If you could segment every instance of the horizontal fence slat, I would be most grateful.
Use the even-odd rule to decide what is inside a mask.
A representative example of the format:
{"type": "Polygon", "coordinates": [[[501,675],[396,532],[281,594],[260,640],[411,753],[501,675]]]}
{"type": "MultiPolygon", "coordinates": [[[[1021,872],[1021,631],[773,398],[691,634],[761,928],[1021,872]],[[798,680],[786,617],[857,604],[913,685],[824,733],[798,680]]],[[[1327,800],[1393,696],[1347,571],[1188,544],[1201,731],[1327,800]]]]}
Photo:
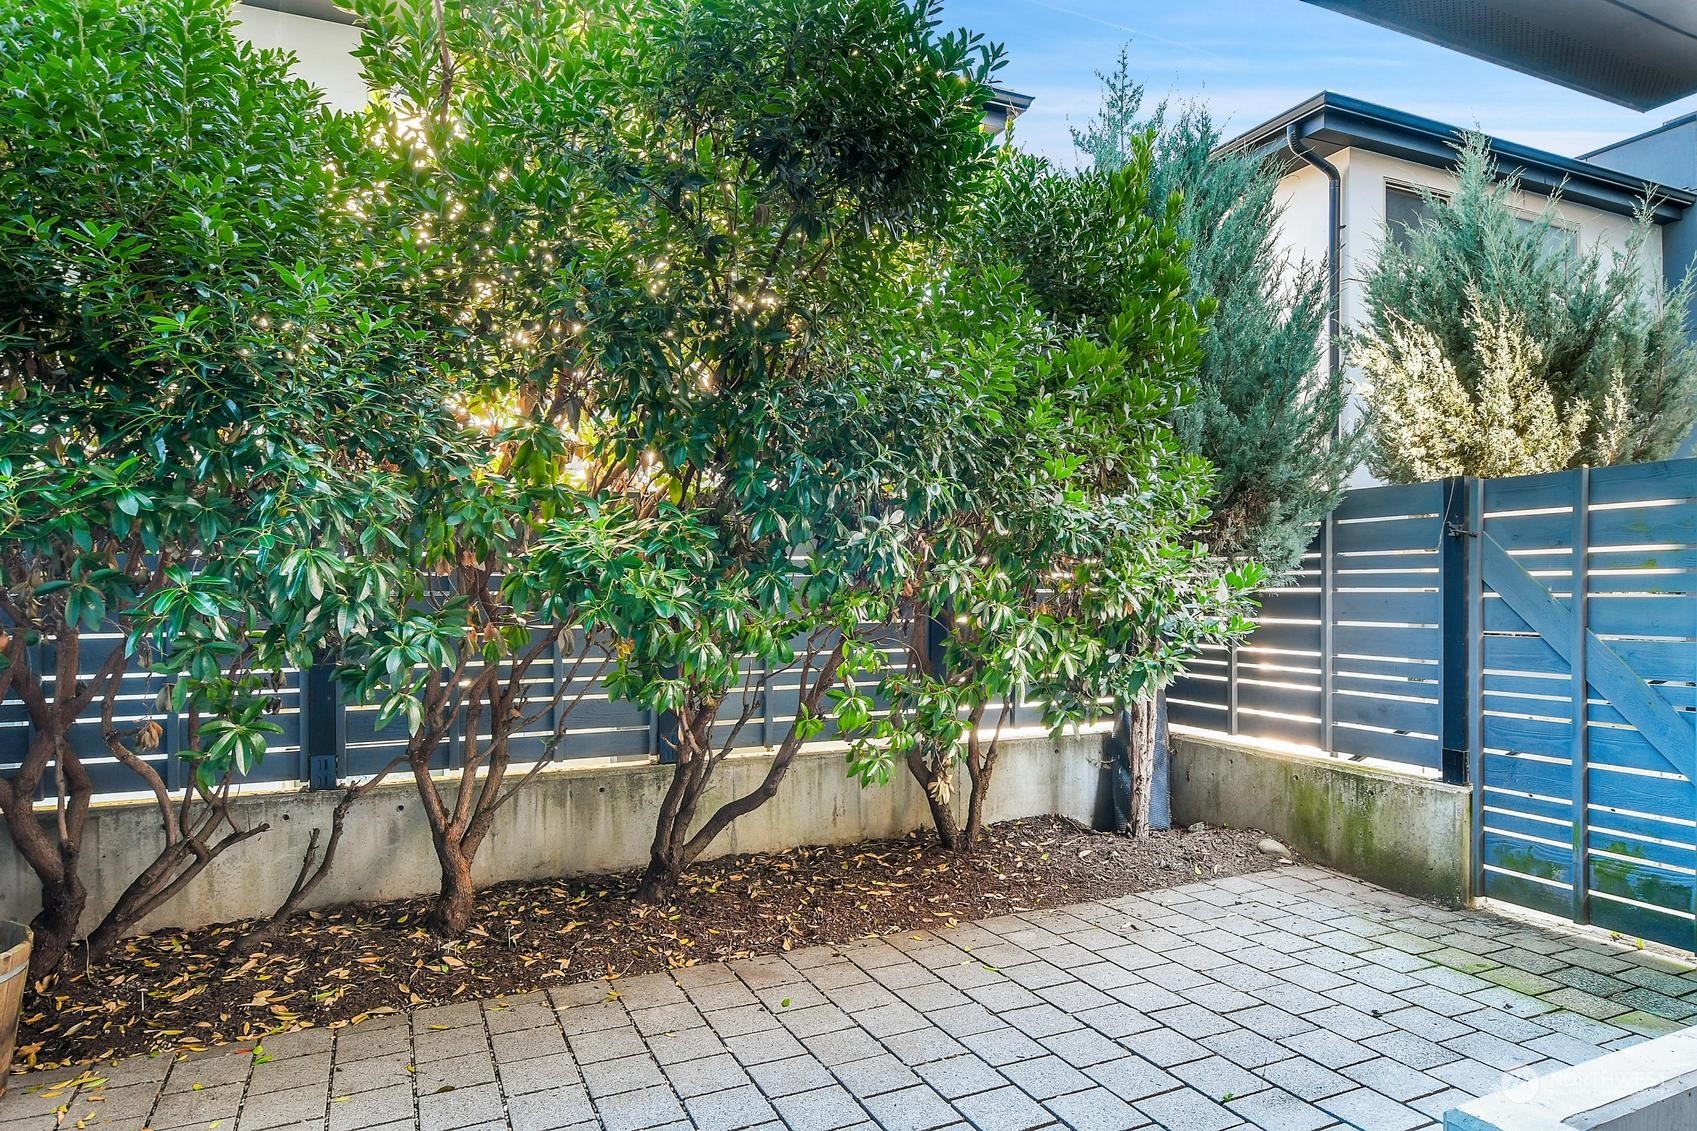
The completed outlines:
{"type": "Polygon", "coordinates": [[[1573,851],[1571,847],[1545,843],[1492,830],[1487,826],[1484,836],[1484,861],[1487,866],[1569,887],[1572,883],[1573,851]]]}
{"type": "Polygon", "coordinates": [[[1331,748],[1335,753],[1398,763],[1426,769],[1439,769],[1442,764],[1442,750],[1437,738],[1358,728],[1348,725],[1340,724],[1334,727],[1331,748]]]}
{"type": "Polygon", "coordinates": [[[1433,483],[1382,486],[1356,489],[1347,493],[1334,511],[1334,517],[1339,521],[1390,516],[1436,515],[1442,507],[1442,484],[1433,483]]]}
{"type": "Polygon", "coordinates": [[[1397,730],[1437,734],[1439,722],[1439,703],[1435,700],[1419,700],[1349,692],[1336,694],[1333,699],[1334,720],[1338,722],[1397,730]]]}
{"type": "Polygon", "coordinates": [[[1424,592],[1381,591],[1377,592],[1338,592],[1333,599],[1333,615],[1337,622],[1366,622],[1429,625],[1437,625],[1441,618],[1441,597],[1436,591],[1424,592]]]}
{"type": "Polygon", "coordinates": [[[1690,782],[1683,779],[1643,773],[1619,771],[1593,761],[1588,768],[1588,781],[1592,805],[1648,814],[1686,815],[1697,811],[1697,793],[1690,782]]]}
{"type": "Polygon", "coordinates": [[[1239,708],[1281,714],[1294,715],[1319,719],[1320,695],[1318,687],[1285,686],[1247,681],[1240,678],[1237,697],[1239,708]]]}
{"type": "Polygon", "coordinates": [[[1600,636],[1623,636],[1677,639],[1692,642],[1687,645],[1688,653],[1697,654],[1697,596],[1631,596],[1597,595],[1589,598],[1589,628],[1600,636]]]}
{"type": "Polygon", "coordinates": [[[1334,528],[1335,552],[1340,554],[1416,550],[1435,550],[1441,535],[1440,525],[1436,516],[1430,517],[1398,518],[1337,524],[1334,528]]]}
{"type": "Polygon", "coordinates": [[[1563,512],[1489,517],[1484,520],[1484,532],[1509,551],[1550,551],[1571,553],[1571,539],[1574,521],[1570,512],[1563,512]]]}
{"type": "Polygon", "coordinates": [[[1342,625],[1335,628],[1333,634],[1335,652],[1373,656],[1398,656],[1435,660],[1440,657],[1442,634],[1440,629],[1435,627],[1411,627],[1391,625],[1360,626],[1356,625],[1342,625]]]}
{"type": "Polygon", "coordinates": [[[1670,911],[1639,906],[1602,895],[1592,900],[1589,920],[1597,926],[1623,935],[1671,945],[1683,950],[1694,950],[1693,923],[1691,917],[1670,911]]]}
{"type": "Polygon", "coordinates": [[[1265,714],[1240,708],[1237,733],[1302,746],[1319,748],[1322,744],[1319,719],[1305,719],[1265,714]]]}
{"type": "Polygon", "coordinates": [[[1697,499],[1697,459],[1687,458],[1645,464],[1610,466],[1592,470],[1590,492],[1592,505],[1605,505],[1671,499],[1697,499]]]}
{"type": "Polygon", "coordinates": [[[1665,910],[1689,913],[1693,900],[1693,875],[1661,867],[1648,860],[1631,861],[1592,852],[1589,857],[1592,891],[1651,905],[1665,910]]]}

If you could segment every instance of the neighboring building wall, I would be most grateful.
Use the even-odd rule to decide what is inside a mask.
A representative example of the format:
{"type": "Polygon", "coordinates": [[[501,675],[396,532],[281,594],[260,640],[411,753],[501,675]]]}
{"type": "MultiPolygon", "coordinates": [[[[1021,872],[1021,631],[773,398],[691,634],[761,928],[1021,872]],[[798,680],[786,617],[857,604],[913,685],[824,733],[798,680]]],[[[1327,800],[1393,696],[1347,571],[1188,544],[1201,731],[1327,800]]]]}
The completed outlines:
{"type": "MultiPolygon", "coordinates": [[[[1670,122],[1658,129],[1586,155],[1584,160],[1674,187],[1697,189],[1697,116],[1688,116],[1670,122]]],[[[1697,209],[1691,209],[1681,219],[1662,227],[1662,238],[1665,281],[1670,288],[1678,286],[1697,263],[1697,209]]],[[[1697,429],[1677,454],[1688,457],[1697,455],[1697,429]]],[[[1688,312],[1687,329],[1697,336],[1697,308],[1688,312]]]]}
{"type": "MultiPolygon", "coordinates": [[[[369,92],[352,53],[358,44],[359,32],[354,26],[237,3],[233,10],[238,32],[257,47],[286,50],[296,57],[291,72],[323,90],[326,104],[338,110],[357,111],[367,103],[369,92]]],[[[1001,135],[1031,103],[1031,97],[998,90],[996,98],[986,107],[984,128],[993,135],[1001,135]]]]}
{"type": "MultiPolygon", "coordinates": [[[[1344,179],[1344,198],[1346,255],[1345,290],[1349,291],[1349,280],[1361,278],[1376,257],[1378,245],[1384,234],[1384,211],[1387,184],[1452,192],[1456,183],[1453,173],[1361,150],[1350,150],[1349,172],[1344,179]]],[[[1580,247],[1587,250],[1600,245],[1606,254],[1625,250],[1634,224],[1633,218],[1564,201],[1557,203],[1557,223],[1576,232],[1580,247]]],[[[1642,268],[1646,287],[1656,287],[1662,276],[1662,248],[1659,240],[1652,240],[1644,250],[1642,268]]],[[[1548,204],[1547,197],[1522,191],[1510,203],[1528,218],[1539,215],[1548,204]]],[[[1352,311],[1346,298],[1346,321],[1353,322],[1365,313],[1364,307],[1352,311]]]]}
{"type": "Polygon", "coordinates": [[[355,112],[365,105],[369,95],[358,65],[351,53],[358,44],[359,31],[353,26],[279,12],[238,3],[233,12],[239,33],[258,47],[283,49],[297,57],[292,73],[322,89],[329,107],[355,112]]]}
{"type": "Polygon", "coordinates": [[[1697,116],[1688,116],[1668,123],[1660,128],[1611,145],[1585,155],[1584,160],[1672,187],[1697,189],[1697,116]]]}

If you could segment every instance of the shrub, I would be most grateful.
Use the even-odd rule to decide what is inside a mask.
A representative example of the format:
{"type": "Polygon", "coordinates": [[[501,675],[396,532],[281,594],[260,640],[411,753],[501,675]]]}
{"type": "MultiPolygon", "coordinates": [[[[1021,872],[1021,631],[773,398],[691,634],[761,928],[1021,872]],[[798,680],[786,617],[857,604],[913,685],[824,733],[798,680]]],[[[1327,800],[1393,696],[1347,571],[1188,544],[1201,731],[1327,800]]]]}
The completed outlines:
{"type": "Polygon", "coordinates": [[[234,845],[264,830],[238,825],[227,805],[231,784],[264,758],[288,667],[304,667],[334,635],[367,625],[400,577],[384,556],[411,519],[413,471],[449,448],[453,430],[411,359],[412,337],[360,260],[358,231],[330,166],[351,141],[350,123],[321,111],[315,91],[288,77],[285,57],[240,45],[218,0],[43,0],[0,18],[0,200],[0,384],[0,622],[5,654],[0,697],[20,705],[31,736],[17,772],[0,784],[0,813],[44,891],[32,963],[38,977],[54,969],[77,933],[88,896],[79,872],[96,758],[110,758],[158,808],[160,840],[88,941],[95,956],[234,845]],[[187,780],[171,788],[163,754],[184,762],[187,780]],[[55,820],[40,820],[38,786],[50,797],[55,820]],[[153,696],[140,718],[122,701],[153,696]]]}
{"type": "Polygon", "coordinates": [[[1491,475],[1503,467],[1540,470],[1662,459],[1672,454],[1697,418],[1697,354],[1684,335],[1692,282],[1670,290],[1645,280],[1645,247],[1657,235],[1647,210],[1642,210],[1622,251],[1606,255],[1600,246],[1582,249],[1556,229],[1558,196],[1530,221],[1514,207],[1518,178],[1501,176],[1484,137],[1469,134],[1458,147],[1457,188],[1449,198],[1426,194],[1426,216],[1396,240],[1388,232],[1363,282],[1369,317],[1354,350],[1374,385],[1370,467],[1387,480],[1409,483],[1433,474],[1491,475]],[[1450,409],[1495,429],[1507,445],[1471,443],[1421,408],[1429,399],[1412,386],[1432,375],[1445,381],[1450,409]]]}

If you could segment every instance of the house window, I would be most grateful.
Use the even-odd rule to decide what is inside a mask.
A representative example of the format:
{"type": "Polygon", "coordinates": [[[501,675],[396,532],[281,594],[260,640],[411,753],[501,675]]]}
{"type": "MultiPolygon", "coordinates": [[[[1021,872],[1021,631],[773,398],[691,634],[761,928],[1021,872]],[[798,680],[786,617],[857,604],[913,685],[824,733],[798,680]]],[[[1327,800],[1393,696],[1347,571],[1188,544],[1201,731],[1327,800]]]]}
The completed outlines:
{"type": "Polygon", "coordinates": [[[1387,184],[1385,206],[1386,235],[1389,241],[1401,250],[1407,250],[1409,243],[1409,232],[1418,227],[1431,214],[1431,207],[1427,200],[1417,191],[1399,186],[1387,184]]]}
{"type": "MultiPolygon", "coordinates": [[[[1409,244],[1409,234],[1430,216],[1432,209],[1426,197],[1417,190],[1387,183],[1385,210],[1386,232],[1389,241],[1399,249],[1406,250],[1409,244]]],[[[1545,251],[1551,254],[1576,254],[1579,249],[1579,235],[1578,230],[1558,222],[1552,224],[1544,234],[1543,243],[1545,251]]],[[[1518,221],[1524,228],[1532,228],[1538,223],[1538,217],[1522,215],[1518,221]]],[[[1433,193],[1440,200],[1446,199],[1442,193],[1433,193]]]]}

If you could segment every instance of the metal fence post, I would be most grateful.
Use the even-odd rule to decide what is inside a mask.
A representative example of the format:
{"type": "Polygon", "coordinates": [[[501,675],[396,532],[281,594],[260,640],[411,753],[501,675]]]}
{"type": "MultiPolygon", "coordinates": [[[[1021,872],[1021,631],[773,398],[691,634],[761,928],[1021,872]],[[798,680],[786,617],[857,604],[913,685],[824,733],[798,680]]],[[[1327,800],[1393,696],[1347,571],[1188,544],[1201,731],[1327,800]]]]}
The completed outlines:
{"type": "Polygon", "coordinates": [[[1334,713],[1333,692],[1335,606],[1335,538],[1336,520],[1334,511],[1327,514],[1322,527],[1320,626],[1320,750],[1329,753],[1333,750],[1334,713]]]}
{"type": "MultiPolygon", "coordinates": [[[[651,724],[651,737],[654,755],[659,763],[665,765],[672,765],[678,763],[679,727],[679,717],[677,711],[667,710],[655,714],[651,724]]],[[[668,679],[675,678],[677,673],[675,668],[667,668],[665,674],[668,679]]]]}
{"type": "Polygon", "coordinates": [[[313,662],[301,675],[302,747],[306,754],[307,787],[312,790],[328,790],[336,788],[345,745],[340,698],[333,665],[313,662]]]}
{"type": "Polygon", "coordinates": [[[946,619],[916,610],[916,615],[926,616],[925,638],[926,660],[928,668],[932,675],[940,679],[944,677],[947,642],[950,631],[950,625],[946,619]]]}
{"type": "Polygon", "coordinates": [[[1583,923],[1589,921],[1588,800],[1588,718],[1589,691],[1587,659],[1589,566],[1589,517],[1590,469],[1582,467],[1574,471],[1572,543],[1572,640],[1569,661],[1571,676],[1572,746],[1571,750],[1573,855],[1572,864],[1572,916],[1575,922],[1583,923]]]}
{"type": "Polygon", "coordinates": [[[1440,548],[1440,695],[1442,778],[1446,783],[1461,784],[1468,780],[1468,733],[1470,633],[1478,629],[1468,621],[1468,571],[1469,535],[1472,530],[1470,481],[1463,476],[1444,479],[1440,548]]]}
{"type": "Polygon", "coordinates": [[[1473,896],[1478,897],[1485,895],[1483,792],[1485,783],[1483,674],[1485,661],[1483,608],[1485,587],[1483,547],[1485,524],[1484,480],[1476,478],[1462,479],[1462,494],[1466,500],[1465,523],[1465,591],[1466,659],[1463,671],[1467,754],[1472,790],[1471,809],[1473,896]]]}
{"type": "Polygon", "coordinates": [[[1227,733],[1234,736],[1238,734],[1239,664],[1239,651],[1236,643],[1227,647],[1227,733]]]}

